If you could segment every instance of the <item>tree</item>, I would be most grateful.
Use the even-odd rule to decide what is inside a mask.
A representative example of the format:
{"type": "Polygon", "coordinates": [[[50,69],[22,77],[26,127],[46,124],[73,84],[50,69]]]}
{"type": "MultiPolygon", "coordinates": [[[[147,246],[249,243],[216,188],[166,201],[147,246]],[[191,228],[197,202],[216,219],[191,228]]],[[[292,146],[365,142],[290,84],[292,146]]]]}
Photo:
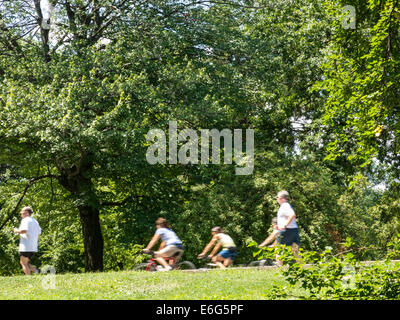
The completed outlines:
{"type": "MultiPolygon", "coordinates": [[[[243,225],[243,229],[228,225],[233,231],[261,236],[263,225],[276,211],[261,193],[287,186],[299,188],[295,180],[304,182],[303,192],[314,192],[318,187],[317,180],[324,187],[323,198],[331,200],[308,233],[321,235],[326,220],[340,226],[335,198],[329,198],[329,192],[338,195],[343,191],[338,179],[330,185],[332,173],[317,155],[319,141],[313,141],[298,150],[300,140],[315,133],[318,128],[307,123],[319,119],[324,98],[322,93],[308,91],[314,82],[322,78],[321,53],[329,39],[330,27],[324,19],[324,11],[319,0],[309,1],[185,1],[69,0],[51,1],[55,11],[49,22],[43,1],[1,1],[0,32],[0,164],[8,168],[11,174],[2,176],[3,190],[10,193],[20,190],[19,199],[31,200],[45,208],[46,194],[51,195],[52,208],[46,220],[59,218],[60,225],[56,227],[46,221],[55,233],[62,226],[69,226],[65,241],[79,243],[63,254],[79,256],[80,244],[71,233],[82,230],[86,271],[103,270],[104,240],[109,247],[115,243],[142,242],[151,234],[154,220],[161,213],[174,221],[177,231],[193,230],[183,241],[191,242],[197,229],[184,225],[199,218],[198,213],[209,205],[205,224],[224,222],[233,217],[232,223],[243,225]],[[230,168],[219,166],[170,165],[166,164],[150,165],[146,162],[146,150],[151,143],[144,138],[149,129],[160,128],[166,132],[170,120],[176,120],[179,128],[255,129],[257,172],[252,176],[239,179],[230,168]],[[254,210],[258,213],[251,220],[245,217],[254,210]],[[81,229],[75,223],[78,216],[81,229]],[[329,218],[330,209],[336,213],[329,218]]],[[[320,209],[314,200],[295,191],[305,218],[305,229],[312,218],[311,208],[320,209]]],[[[4,197],[4,211],[9,212],[0,222],[3,226],[13,219],[18,202],[4,197]]],[[[321,240],[321,245],[331,241],[328,236],[321,240]]],[[[46,243],[46,257],[51,247],[46,243]]],[[[47,242],[56,244],[49,236],[47,242]]]]}
{"type": "Polygon", "coordinates": [[[44,9],[40,0],[29,3],[25,1],[1,2],[2,16],[1,55],[0,66],[2,83],[0,88],[1,120],[0,136],[3,149],[2,162],[16,164],[20,175],[34,179],[45,178],[42,172],[49,178],[57,179],[58,183],[68,191],[79,213],[84,241],[86,271],[103,270],[103,240],[99,218],[100,209],[107,204],[113,205],[127,201],[133,201],[136,195],[133,191],[120,201],[106,192],[99,190],[114,181],[124,177],[128,180],[139,171],[138,165],[144,165],[144,149],[136,149],[144,143],[143,133],[139,129],[153,92],[147,89],[150,85],[147,78],[141,74],[142,70],[119,65],[118,48],[124,55],[129,49],[117,43],[125,29],[136,23],[150,27],[159,13],[156,4],[149,6],[145,2],[119,1],[53,1],[56,12],[52,30],[47,29],[43,22],[44,9]],[[140,8],[144,16],[142,20],[133,18],[140,8]],[[103,42],[111,41],[114,45],[107,45],[103,42]]]}
{"type": "Polygon", "coordinates": [[[371,1],[335,1],[326,3],[330,13],[334,31],[334,35],[326,53],[325,73],[324,79],[316,89],[327,98],[324,121],[331,132],[331,136],[329,148],[330,154],[329,159],[334,159],[342,154],[359,168],[378,164],[378,170],[390,172],[388,184],[398,184],[400,163],[398,158],[400,125],[399,118],[399,72],[400,42],[398,34],[399,26],[399,2],[395,0],[389,1],[369,0],[371,1]],[[356,28],[347,28],[343,22],[348,12],[342,13],[342,9],[346,4],[355,7],[356,28]]]}
{"type": "MultiPolygon", "coordinates": [[[[149,203],[158,191],[173,195],[180,202],[187,186],[180,186],[177,176],[193,169],[179,166],[160,166],[151,168],[145,161],[146,142],[144,136],[153,127],[165,126],[172,116],[181,124],[200,129],[205,124],[218,128],[234,125],[237,119],[246,119],[248,99],[236,68],[241,63],[238,55],[243,44],[240,40],[238,47],[230,48],[228,42],[240,34],[235,16],[240,13],[240,8],[206,1],[174,3],[163,1],[91,0],[51,1],[56,13],[50,19],[51,29],[46,25],[43,2],[1,1],[2,24],[0,70],[0,107],[2,163],[14,165],[18,175],[33,182],[42,179],[53,179],[68,192],[79,214],[83,236],[86,271],[103,270],[103,238],[100,222],[100,211],[108,206],[127,205],[144,198],[149,203]],[[226,18],[218,26],[216,13],[224,13],[226,18]],[[228,36],[222,46],[216,35],[228,36]]],[[[241,126],[247,126],[250,122],[244,121],[241,126]]]]}

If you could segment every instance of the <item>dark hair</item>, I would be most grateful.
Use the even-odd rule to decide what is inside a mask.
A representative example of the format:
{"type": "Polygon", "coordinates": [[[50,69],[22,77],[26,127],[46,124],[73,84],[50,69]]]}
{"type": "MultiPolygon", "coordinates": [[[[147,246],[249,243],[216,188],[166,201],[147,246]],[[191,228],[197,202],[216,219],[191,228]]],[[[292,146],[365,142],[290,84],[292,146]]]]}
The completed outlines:
{"type": "Polygon", "coordinates": [[[166,219],[161,217],[156,220],[156,225],[159,225],[164,228],[170,228],[170,227],[166,219]]]}

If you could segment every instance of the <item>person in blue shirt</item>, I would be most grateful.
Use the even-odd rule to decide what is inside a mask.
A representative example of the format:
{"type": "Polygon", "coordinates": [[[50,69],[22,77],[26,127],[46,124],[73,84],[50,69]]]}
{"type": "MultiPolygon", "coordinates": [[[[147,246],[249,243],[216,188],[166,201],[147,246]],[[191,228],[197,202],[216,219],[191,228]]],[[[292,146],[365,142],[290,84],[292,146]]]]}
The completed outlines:
{"type": "Polygon", "coordinates": [[[151,248],[161,239],[162,243],[159,250],[154,252],[154,256],[157,262],[161,264],[165,268],[161,271],[168,271],[172,269],[172,266],[166,262],[164,258],[170,257],[174,257],[175,260],[178,261],[182,255],[184,251],[181,241],[173,230],[171,230],[169,224],[165,218],[159,217],[156,222],[156,227],[157,229],[153,237],[143,252],[149,253],[151,248]]]}

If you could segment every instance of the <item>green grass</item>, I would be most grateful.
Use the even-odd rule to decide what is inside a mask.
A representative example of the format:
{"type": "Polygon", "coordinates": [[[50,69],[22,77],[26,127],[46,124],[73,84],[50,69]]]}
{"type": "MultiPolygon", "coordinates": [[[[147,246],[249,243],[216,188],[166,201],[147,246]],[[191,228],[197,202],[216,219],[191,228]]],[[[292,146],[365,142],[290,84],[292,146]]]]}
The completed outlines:
{"type": "Polygon", "coordinates": [[[22,300],[46,299],[55,300],[61,299],[66,300],[120,300],[135,299],[164,300],[168,299],[177,300],[185,299],[198,300],[208,299],[215,300],[223,299],[238,300],[250,299],[255,300],[268,299],[267,293],[274,284],[284,284],[284,280],[278,270],[236,269],[229,269],[225,270],[216,270],[195,273],[178,271],[162,272],[116,272],[55,275],[53,279],[55,288],[51,288],[51,276],[41,275],[4,277],[0,277],[0,299],[5,300],[15,299],[22,300]]]}

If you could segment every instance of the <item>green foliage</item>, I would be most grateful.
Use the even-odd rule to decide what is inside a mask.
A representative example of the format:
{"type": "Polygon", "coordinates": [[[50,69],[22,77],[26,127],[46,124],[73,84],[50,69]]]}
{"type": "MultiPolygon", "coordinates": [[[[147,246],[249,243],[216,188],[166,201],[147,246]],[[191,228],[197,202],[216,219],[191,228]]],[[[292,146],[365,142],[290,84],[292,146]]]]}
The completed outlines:
{"type": "Polygon", "coordinates": [[[335,159],[340,156],[346,157],[352,163],[361,167],[372,164],[377,158],[382,165],[375,169],[385,171],[390,177],[389,182],[395,183],[398,176],[398,163],[397,159],[400,122],[398,108],[400,43],[398,33],[400,22],[399,17],[400,9],[398,1],[386,1],[382,2],[372,1],[343,1],[326,1],[328,12],[332,20],[334,34],[326,51],[324,80],[315,87],[326,99],[324,122],[330,133],[329,155],[327,159],[335,159]],[[356,9],[356,29],[346,29],[342,27],[343,14],[340,9],[346,5],[353,5],[356,9]]]}
{"type": "Polygon", "coordinates": [[[220,176],[216,179],[203,180],[203,183],[192,187],[194,200],[187,203],[187,209],[179,218],[180,223],[178,229],[183,238],[187,237],[190,242],[190,256],[194,258],[211,238],[210,229],[217,225],[223,227],[239,247],[239,254],[236,263],[247,263],[252,260],[252,253],[246,246],[248,241],[255,240],[260,243],[267,237],[272,218],[276,216],[279,206],[276,200],[276,193],[283,189],[290,190],[292,199],[291,203],[297,215],[297,220],[301,230],[301,241],[304,248],[317,250],[329,245],[339,246],[334,233],[328,233],[342,229],[342,212],[337,202],[340,195],[340,188],[331,185],[331,174],[329,170],[311,161],[281,155],[282,158],[272,153],[262,154],[256,163],[254,176],[245,178],[239,177],[232,179],[227,168],[226,175],[220,176]],[[327,227],[330,225],[334,226],[332,230],[327,227]]]}
{"type": "Polygon", "coordinates": [[[21,272],[21,267],[19,261],[19,257],[18,253],[16,249],[18,245],[16,237],[15,237],[10,229],[6,231],[2,230],[0,233],[0,241],[3,245],[0,248],[0,276],[4,276],[13,275],[17,274],[21,272]]]}
{"type": "MultiPolygon", "coordinates": [[[[389,260],[399,256],[400,241],[398,237],[389,245],[390,249],[385,261],[366,264],[358,261],[350,248],[355,244],[348,237],[343,245],[348,251],[340,255],[333,253],[332,248],[328,247],[322,252],[300,250],[300,260],[296,261],[290,248],[285,246],[281,246],[258,250],[255,254],[262,258],[268,257],[272,258],[276,257],[285,264],[280,270],[290,286],[276,286],[271,292],[271,298],[291,298],[293,290],[297,284],[304,289],[305,295],[296,297],[302,299],[316,299],[365,300],[375,300],[400,299],[400,264],[389,260]]],[[[248,246],[254,247],[257,243],[252,243],[248,246]]]]}
{"type": "MultiPolygon", "coordinates": [[[[301,230],[302,248],[309,250],[321,250],[328,245],[338,252],[344,239],[350,235],[358,247],[376,245],[377,251],[367,251],[368,258],[377,258],[400,228],[398,190],[376,191],[362,179],[348,191],[349,177],[357,172],[352,163],[360,164],[380,149],[382,163],[388,153],[391,163],[396,163],[398,122],[396,110],[398,74],[397,41],[394,37],[397,9],[392,0],[379,7],[374,2],[348,1],[358,9],[359,28],[355,31],[341,29],[337,9],[341,1],[331,4],[316,0],[285,1],[260,1],[260,9],[246,8],[239,2],[215,2],[199,5],[195,2],[174,2],[160,0],[133,4],[129,1],[89,1],[66,1],[57,3],[55,14],[57,29],[50,32],[50,41],[28,33],[30,24],[37,27],[36,12],[29,8],[21,9],[25,1],[0,1],[0,223],[11,217],[0,232],[1,274],[20,273],[16,249],[17,239],[9,231],[19,223],[18,215],[10,216],[19,201],[32,206],[43,229],[38,256],[40,263],[54,265],[58,273],[83,271],[90,235],[84,233],[85,208],[90,208],[100,222],[96,243],[101,250],[104,241],[104,270],[127,270],[144,258],[139,251],[151,238],[154,232],[154,222],[158,216],[165,216],[186,246],[184,259],[195,261],[197,255],[209,240],[211,226],[220,225],[232,236],[239,248],[238,263],[246,263],[254,257],[245,244],[254,239],[261,243],[267,235],[271,220],[278,208],[274,197],[281,188],[289,190],[301,230]],[[236,176],[232,165],[148,165],[145,155],[148,145],[144,135],[151,129],[158,128],[167,132],[168,120],[177,120],[179,129],[224,128],[253,128],[255,132],[255,168],[252,176],[236,176]],[[392,60],[385,58],[384,44],[390,35],[392,60]],[[331,142],[328,158],[336,162],[324,162],[326,145],[331,142]],[[315,91],[308,90],[322,78],[315,91]]],[[[389,177],[375,175],[378,170],[372,170],[367,180],[391,182],[389,177]]]]}

